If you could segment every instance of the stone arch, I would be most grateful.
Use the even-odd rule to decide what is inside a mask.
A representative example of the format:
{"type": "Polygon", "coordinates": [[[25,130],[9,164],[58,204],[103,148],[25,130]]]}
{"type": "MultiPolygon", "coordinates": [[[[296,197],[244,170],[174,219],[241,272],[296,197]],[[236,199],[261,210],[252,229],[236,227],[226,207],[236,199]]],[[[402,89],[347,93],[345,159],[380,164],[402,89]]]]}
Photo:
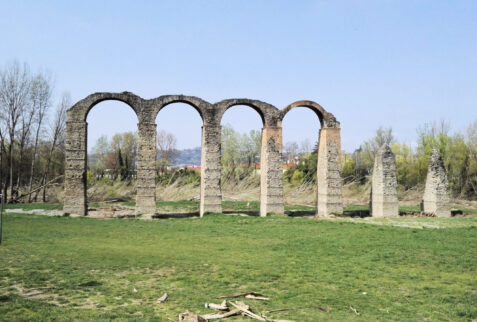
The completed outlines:
{"type": "Polygon", "coordinates": [[[131,107],[135,113],[137,118],[140,119],[140,111],[143,104],[144,100],[132,93],[127,92],[117,93],[94,93],[81,100],[73,106],[67,112],[66,132],[65,175],[65,191],[64,212],[79,215],[87,215],[87,195],[86,191],[87,169],[87,124],[86,119],[90,110],[96,105],[104,101],[111,100],[121,101],[131,107]]]}
{"type": "Polygon", "coordinates": [[[283,213],[282,190],[282,182],[276,178],[281,177],[281,156],[281,129],[279,123],[279,110],[272,105],[258,100],[244,99],[227,99],[214,104],[214,108],[217,124],[221,124],[223,116],[228,109],[234,106],[243,105],[250,107],[258,113],[262,121],[262,134],[260,158],[261,159],[260,180],[260,216],[265,216],[269,213],[283,213]]]}
{"type": "Polygon", "coordinates": [[[248,106],[255,110],[261,116],[263,126],[276,126],[279,119],[278,109],[272,105],[258,100],[244,99],[227,99],[214,104],[214,108],[216,112],[216,121],[220,124],[223,116],[226,111],[233,106],[242,105],[248,106]]]}
{"type": "Polygon", "coordinates": [[[305,107],[311,109],[317,116],[319,120],[321,127],[339,127],[339,122],[337,122],[333,114],[328,112],[319,104],[315,102],[307,100],[301,100],[290,104],[283,108],[280,112],[280,122],[282,122],[285,116],[288,112],[294,108],[299,107],[305,107]]]}
{"type": "Polygon", "coordinates": [[[139,119],[140,110],[144,100],[138,96],[134,94],[129,92],[115,93],[103,92],[99,92],[90,95],[83,99],[78,102],[68,110],[68,122],[85,122],[87,118],[89,111],[96,105],[104,101],[111,100],[119,101],[124,103],[131,107],[139,119]]]}
{"type": "Polygon", "coordinates": [[[341,149],[340,124],[333,115],[325,110],[322,106],[315,102],[306,100],[302,100],[289,104],[280,111],[280,124],[288,112],[294,108],[299,107],[306,107],[315,112],[319,119],[321,127],[319,131],[317,170],[317,211],[316,216],[321,217],[325,217],[333,213],[342,213],[342,191],[341,172],[340,157],[341,149]]]}
{"type": "MultiPolygon", "coordinates": [[[[211,104],[206,101],[194,96],[176,95],[164,95],[166,96],[161,96],[155,99],[151,100],[149,104],[151,109],[150,121],[155,122],[158,114],[163,108],[171,104],[178,103],[184,103],[194,108],[199,114],[204,124],[208,115],[207,111],[211,109],[211,104]]],[[[142,114],[147,114],[145,110],[142,114]]]]}

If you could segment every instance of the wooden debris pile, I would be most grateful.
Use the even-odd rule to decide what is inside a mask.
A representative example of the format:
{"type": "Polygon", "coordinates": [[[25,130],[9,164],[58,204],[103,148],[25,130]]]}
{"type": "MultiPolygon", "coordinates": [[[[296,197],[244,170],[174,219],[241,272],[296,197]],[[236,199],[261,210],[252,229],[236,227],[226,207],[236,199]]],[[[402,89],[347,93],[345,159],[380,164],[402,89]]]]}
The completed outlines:
{"type": "MultiPolygon", "coordinates": [[[[227,301],[226,299],[233,299],[241,297],[254,300],[268,301],[270,299],[257,292],[249,292],[226,296],[218,297],[223,300],[220,304],[210,303],[205,303],[205,308],[216,310],[217,312],[211,314],[199,315],[188,312],[183,313],[179,315],[179,322],[203,322],[218,319],[222,319],[237,315],[240,315],[257,320],[262,321],[289,322],[293,322],[294,321],[281,320],[277,320],[266,317],[263,313],[259,314],[253,312],[249,305],[248,305],[242,301],[227,301]]],[[[272,310],[267,312],[273,312],[272,310]]]]}

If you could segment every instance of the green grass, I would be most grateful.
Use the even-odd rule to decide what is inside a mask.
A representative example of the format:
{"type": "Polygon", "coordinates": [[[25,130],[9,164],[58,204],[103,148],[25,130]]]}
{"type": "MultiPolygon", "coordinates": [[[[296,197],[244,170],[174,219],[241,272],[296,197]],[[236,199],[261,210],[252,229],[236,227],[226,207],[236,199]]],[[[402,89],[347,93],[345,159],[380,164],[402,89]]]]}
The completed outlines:
{"type": "MultiPolygon", "coordinates": [[[[107,320],[111,319],[134,320],[177,320],[177,315],[187,310],[199,313],[212,312],[204,307],[205,302],[221,302],[217,297],[247,291],[258,291],[271,298],[269,303],[244,299],[255,312],[284,308],[294,308],[293,310],[266,314],[271,318],[301,321],[336,320],[443,320],[468,321],[477,318],[477,223],[475,218],[450,218],[446,220],[466,223],[466,228],[416,229],[360,224],[342,220],[318,220],[273,216],[265,218],[216,215],[194,218],[149,221],[131,220],[100,220],[84,218],[51,217],[7,213],[4,217],[4,239],[0,247],[0,320],[107,320]],[[155,302],[166,291],[170,299],[161,305],[155,302]],[[331,308],[329,314],[320,310],[318,306],[331,308]],[[28,299],[20,295],[38,294],[28,299]],[[358,310],[359,316],[351,310],[350,306],[358,310]]],[[[442,218],[416,218],[429,223],[442,218]]],[[[243,320],[237,316],[229,320],[243,320]]]]}

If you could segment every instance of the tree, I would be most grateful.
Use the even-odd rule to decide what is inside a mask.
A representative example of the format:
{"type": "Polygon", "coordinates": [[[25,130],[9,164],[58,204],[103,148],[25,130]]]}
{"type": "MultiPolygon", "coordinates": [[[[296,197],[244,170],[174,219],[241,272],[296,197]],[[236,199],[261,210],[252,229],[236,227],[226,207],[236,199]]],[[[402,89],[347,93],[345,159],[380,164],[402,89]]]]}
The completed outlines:
{"type": "Polygon", "coordinates": [[[247,163],[248,168],[252,165],[255,166],[259,159],[260,154],[261,142],[261,135],[260,131],[255,130],[251,130],[248,135],[243,133],[240,147],[241,153],[240,153],[243,159],[240,163],[247,163]]]}
{"type": "MultiPolygon", "coordinates": [[[[62,150],[60,160],[64,160],[65,131],[66,125],[66,112],[71,106],[71,97],[69,93],[65,92],[62,96],[59,104],[57,107],[54,120],[50,127],[51,128],[50,139],[51,145],[47,156],[46,165],[44,169],[41,181],[41,185],[45,184],[50,174],[50,169],[52,161],[54,156],[55,150],[60,149],[62,150]]],[[[46,185],[43,189],[43,194],[42,199],[44,203],[46,200],[46,194],[47,188],[46,185]]]]}
{"type": "Polygon", "coordinates": [[[16,61],[6,66],[4,71],[0,71],[0,112],[2,116],[1,118],[5,121],[9,139],[9,145],[7,158],[9,163],[9,172],[4,184],[4,194],[6,197],[8,186],[10,187],[10,201],[13,201],[14,188],[13,185],[14,154],[15,136],[17,129],[18,123],[28,103],[30,86],[30,74],[28,64],[21,65],[16,61]]]}
{"type": "Polygon", "coordinates": [[[229,166],[234,167],[235,165],[240,163],[239,138],[239,134],[228,124],[224,126],[223,125],[222,130],[221,143],[222,163],[225,167],[229,166]]]}
{"type": "Polygon", "coordinates": [[[294,162],[295,162],[295,159],[298,155],[298,150],[299,148],[297,143],[295,142],[287,142],[284,147],[284,153],[287,163],[294,162]]]}
{"type": "Polygon", "coordinates": [[[309,139],[305,139],[300,143],[300,147],[299,152],[304,155],[311,152],[311,145],[309,139]]]}
{"type": "Polygon", "coordinates": [[[30,171],[29,188],[29,196],[28,201],[31,202],[31,194],[36,163],[38,156],[38,144],[40,137],[40,133],[42,129],[44,119],[51,104],[52,87],[51,82],[51,78],[49,74],[38,74],[32,81],[30,96],[30,101],[31,99],[33,109],[35,113],[36,128],[34,142],[33,153],[30,171]]]}
{"type": "Polygon", "coordinates": [[[171,164],[174,159],[178,156],[178,152],[176,148],[177,140],[174,135],[163,130],[160,130],[157,135],[157,146],[160,156],[160,170],[163,174],[165,171],[167,166],[171,164]]]}

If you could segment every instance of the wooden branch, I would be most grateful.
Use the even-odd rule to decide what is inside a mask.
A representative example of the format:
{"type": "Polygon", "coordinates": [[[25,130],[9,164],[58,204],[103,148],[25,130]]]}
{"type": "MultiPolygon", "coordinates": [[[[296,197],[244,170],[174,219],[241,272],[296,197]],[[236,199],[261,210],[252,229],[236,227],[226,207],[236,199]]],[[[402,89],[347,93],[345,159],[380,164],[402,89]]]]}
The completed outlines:
{"type": "Polygon", "coordinates": [[[38,191],[47,186],[51,184],[55,181],[64,176],[65,175],[61,175],[53,179],[41,186],[36,188],[29,192],[21,195],[14,199],[13,200],[13,201],[17,201],[24,197],[25,197],[32,194],[37,191],[38,191]]]}
{"type": "Polygon", "coordinates": [[[243,293],[227,296],[225,296],[217,297],[221,299],[226,298],[233,298],[244,297],[248,295],[259,296],[257,297],[262,297],[265,295],[255,292],[245,292],[247,293],[243,293]]]}
{"type": "Polygon", "coordinates": [[[265,318],[249,311],[249,307],[242,302],[238,301],[236,303],[230,302],[229,303],[233,306],[241,311],[246,315],[257,320],[262,321],[267,321],[265,318]]]}
{"type": "Polygon", "coordinates": [[[261,296],[257,296],[250,294],[249,294],[244,297],[248,299],[261,300],[266,301],[270,300],[269,298],[261,296]]]}
{"type": "Polygon", "coordinates": [[[221,304],[207,303],[205,303],[205,308],[209,308],[217,310],[225,311],[229,309],[228,308],[226,304],[226,300],[224,300],[221,304]]]}
{"type": "Polygon", "coordinates": [[[221,319],[226,318],[231,316],[239,314],[242,311],[239,309],[235,309],[228,312],[211,314],[206,315],[202,315],[202,318],[206,319],[204,320],[221,319]]]}

